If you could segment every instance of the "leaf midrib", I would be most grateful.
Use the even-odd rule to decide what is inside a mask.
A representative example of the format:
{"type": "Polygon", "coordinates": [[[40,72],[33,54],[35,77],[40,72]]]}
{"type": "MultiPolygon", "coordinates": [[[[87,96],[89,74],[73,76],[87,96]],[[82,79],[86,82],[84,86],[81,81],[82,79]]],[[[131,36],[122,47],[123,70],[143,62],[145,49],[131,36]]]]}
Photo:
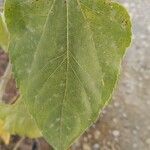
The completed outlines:
{"type": "Polygon", "coordinates": [[[67,39],[66,43],[67,41],[66,56],[67,60],[66,67],[67,71],[66,72],[66,78],[65,89],[64,96],[62,100],[61,110],[60,115],[60,131],[59,132],[60,136],[59,137],[60,149],[62,149],[62,131],[63,127],[62,129],[63,125],[63,116],[62,118],[63,114],[63,107],[67,94],[68,80],[69,65],[69,11],[68,4],[68,0],[66,0],[66,16],[67,30],[67,36],[66,41],[67,39]]]}

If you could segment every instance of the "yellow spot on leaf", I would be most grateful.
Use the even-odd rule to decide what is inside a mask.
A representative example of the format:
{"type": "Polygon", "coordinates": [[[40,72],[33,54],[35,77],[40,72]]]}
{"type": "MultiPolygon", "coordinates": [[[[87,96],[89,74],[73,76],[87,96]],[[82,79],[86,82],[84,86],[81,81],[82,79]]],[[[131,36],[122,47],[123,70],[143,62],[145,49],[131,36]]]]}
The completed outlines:
{"type": "Polygon", "coordinates": [[[4,123],[1,119],[0,121],[0,137],[4,142],[6,145],[9,144],[10,139],[10,135],[4,128],[4,123]]]}

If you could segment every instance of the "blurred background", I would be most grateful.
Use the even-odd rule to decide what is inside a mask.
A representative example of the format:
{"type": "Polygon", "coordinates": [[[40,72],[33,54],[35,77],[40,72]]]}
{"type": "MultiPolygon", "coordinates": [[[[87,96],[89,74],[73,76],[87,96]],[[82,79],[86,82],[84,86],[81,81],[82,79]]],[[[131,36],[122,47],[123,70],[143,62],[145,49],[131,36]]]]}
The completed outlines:
{"type": "MultiPolygon", "coordinates": [[[[83,136],[79,138],[71,148],[71,150],[150,150],[150,0],[117,0],[121,3],[128,9],[132,19],[133,25],[133,39],[131,47],[129,48],[122,64],[122,71],[120,79],[119,84],[115,92],[112,100],[109,106],[104,109],[97,122],[89,129],[85,132],[83,136]]],[[[42,139],[30,139],[26,138],[22,141],[20,137],[16,135],[12,137],[9,145],[5,145],[0,139],[0,150],[51,150],[52,148],[42,139]]],[[[6,89],[6,93],[4,96],[5,101],[8,102],[15,95],[17,95],[17,91],[15,88],[15,83],[14,79],[10,79],[10,81],[6,89]]],[[[8,56],[0,49],[0,76],[2,76],[4,72],[7,65],[8,60],[8,56]]],[[[0,0],[0,4],[2,5],[2,0],[0,0]]]]}

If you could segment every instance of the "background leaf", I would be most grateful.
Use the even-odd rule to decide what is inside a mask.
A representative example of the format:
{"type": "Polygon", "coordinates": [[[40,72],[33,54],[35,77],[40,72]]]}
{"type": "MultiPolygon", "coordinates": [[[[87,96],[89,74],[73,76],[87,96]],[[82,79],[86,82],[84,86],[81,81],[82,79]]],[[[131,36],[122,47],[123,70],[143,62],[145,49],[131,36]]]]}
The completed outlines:
{"type": "Polygon", "coordinates": [[[0,13],[0,45],[6,53],[8,49],[9,39],[9,33],[7,29],[7,25],[6,27],[4,16],[3,13],[0,13]]]}
{"type": "Polygon", "coordinates": [[[48,142],[54,146],[54,148],[60,150],[67,149],[70,144],[88,127],[95,121],[98,116],[100,111],[108,101],[110,98],[117,80],[121,61],[126,49],[129,45],[131,40],[131,26],[130,19],[126,10],[118,4],[105,0],[70,0],[72,1],[44,0],[33,1],[27,0],[7,0],[5,7],[5,15],[8,28],[10,32],[11,40],[9,48],[10,57],[13,65],[13,70],[24,101],[27,108],[35,120],[38,127],[48,142]]]}
{"type": "Polygon", "coordinates": [[[20,101],[13,105],[3,104],[1,102],[0,107],[0,120],[4,121],[3,122],[3,129],[7,131],[8,133],[12,135],[19,134],[21,136],[23,136],[33,138],[41,137],[42,136],[36,125],[31,117],[28,113],[21,100],[18,100],[20,101]]]}

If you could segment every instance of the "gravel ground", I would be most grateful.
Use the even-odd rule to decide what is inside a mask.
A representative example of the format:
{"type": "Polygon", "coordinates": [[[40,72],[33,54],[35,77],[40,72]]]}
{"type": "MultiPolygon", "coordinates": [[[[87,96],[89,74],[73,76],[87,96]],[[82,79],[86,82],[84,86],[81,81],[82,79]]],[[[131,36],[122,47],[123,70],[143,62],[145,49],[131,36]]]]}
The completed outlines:
{"type": "MultiPolygon", "coordinates": [[[[113,99],[111,103],[103,112],[96,123],[87,131],[84,134],[71,148],[73,150],[150,150],[150,86],[150,0],[117,0],[120,2],[128,9],[132,17],[133,23],[133,40],[132,44],[127,53],[122,66],[123,66],[122,73],[120,80],[119,85],[114,95],[113,99]]],[[[27,139],[21,144],[20,150],[31,150],[31,148],[36,141],[27,139]]],[[[12,143],[16,143],[19,140],[12,136],[12,141],[9,146],[0,146],[0,150],[12,150],[12,143]]],[[[40,150],[51,150],[51,148],[40,138],[39,142],[41,146],[40,150]]],[[[3,59],[0,59],[1,68],[5,68],[5,63],[9,60],[2,52],[1,55],[3,59]]],[[[12,79],[10,86],[14,87],[14,82],[12,79]]],[[[7,90],[12,94],[16,91],[11,91],[7,90]]],[[[4,96],[8,99],[7,95],[4,96]]]]}

